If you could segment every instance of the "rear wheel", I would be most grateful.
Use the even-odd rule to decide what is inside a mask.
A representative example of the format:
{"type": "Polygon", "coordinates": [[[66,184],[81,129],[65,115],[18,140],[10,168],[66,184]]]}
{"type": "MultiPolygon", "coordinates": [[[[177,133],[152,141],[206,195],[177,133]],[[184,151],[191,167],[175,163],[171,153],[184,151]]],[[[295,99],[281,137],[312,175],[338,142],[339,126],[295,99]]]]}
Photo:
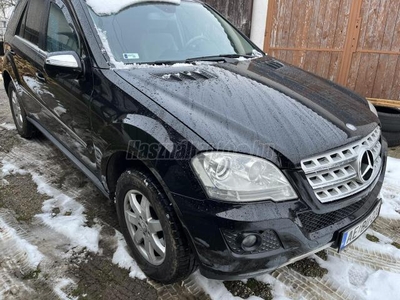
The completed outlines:
{"type": "Polygon", "coordinates": [[[10,104],[12,114],[15,125],[20,136],[24,138],[29,139],[35,136],[36,130],[34,126],[28,121],[26,117],[26,113],[23,107],[22,107],[14,85],[11,81],[8,88],[8,93],[10,104]]]}
{"type": "Polygon", "coordinates": [[[136,261],[144,273],[150,278],[156,281],[164,283],[172,283],[183,279],[190,275],[195,269],[195,263],[194,258],[180,224],[170,202],[168,200],[153,177],[143,172],[131,170],[122,174],[118,181],[116,195],[118,217],[122,232],[133,255],[136,261]]]}

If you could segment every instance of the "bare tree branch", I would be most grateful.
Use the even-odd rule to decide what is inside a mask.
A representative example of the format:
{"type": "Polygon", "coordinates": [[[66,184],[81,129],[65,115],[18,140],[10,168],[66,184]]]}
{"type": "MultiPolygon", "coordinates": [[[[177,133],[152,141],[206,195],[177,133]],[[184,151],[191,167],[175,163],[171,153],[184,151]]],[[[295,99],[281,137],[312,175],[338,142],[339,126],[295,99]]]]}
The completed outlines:
{"type": "Polygon", "coordinates": [[[8,8],[15,6],[18,0],[0,0],[0,11],[5,18],[6,16],[6,12],[8,8]]]}

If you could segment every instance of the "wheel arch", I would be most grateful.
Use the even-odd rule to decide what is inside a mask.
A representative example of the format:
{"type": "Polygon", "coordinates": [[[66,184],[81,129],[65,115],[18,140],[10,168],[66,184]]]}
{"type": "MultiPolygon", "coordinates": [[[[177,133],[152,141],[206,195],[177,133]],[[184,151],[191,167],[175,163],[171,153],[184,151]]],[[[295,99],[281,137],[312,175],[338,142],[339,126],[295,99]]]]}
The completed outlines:
{"type": "Polygon", "coordinates": [[[11,55],[9,51],[6,51],[5,55],[3,57],[3,70],[2,74],[4,82],[3,82],[5,90],[8,96],[8,88],[10,83],[12,82],[16,83],[20,83],[19,75],[18,70],[15,64],[15,62],[12,55],[11,55]]]}
{"type": "Polygon", "coordinates": [[[141,170],[151,175],[157,182],[159,184],[169,200],[175,206],[172,196],[167,186],[164,182],[162,178],[155,168],[142,160],[138,158],[132,153],[125,150],[116,150],[108,156],[103,164],[104,167],[102,172],[105,177],[106,184],[109,191],[110,197],[112,199],[114,198],[116,190],[117,182],[120,177],[126,170],[130,169],[134,169],[141,170]]]}

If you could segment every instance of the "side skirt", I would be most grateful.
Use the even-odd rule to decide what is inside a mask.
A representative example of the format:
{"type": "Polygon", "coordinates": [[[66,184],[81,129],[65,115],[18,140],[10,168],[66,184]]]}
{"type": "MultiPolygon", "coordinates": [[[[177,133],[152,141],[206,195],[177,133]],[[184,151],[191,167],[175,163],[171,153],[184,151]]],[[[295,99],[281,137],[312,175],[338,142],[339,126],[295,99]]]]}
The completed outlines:
{"type": "Polygon", "coordinates": [[[109,198],[109,195],[105,189],[101,182],[83,163],[79,160],[61,143],[41,125],[38,122],[31,118],[27,117],[28,121],[30,122],[40,131],[66,156],[74,163],[76,167],[82,171],[107,198],[109,198]]]}

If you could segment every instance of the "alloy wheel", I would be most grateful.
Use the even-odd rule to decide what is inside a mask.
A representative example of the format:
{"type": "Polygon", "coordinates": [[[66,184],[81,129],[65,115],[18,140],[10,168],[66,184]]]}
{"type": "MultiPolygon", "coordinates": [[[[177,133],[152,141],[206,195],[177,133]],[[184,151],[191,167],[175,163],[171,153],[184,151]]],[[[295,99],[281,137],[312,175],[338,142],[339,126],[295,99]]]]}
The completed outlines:
{"type": "Polygon", "coordinates": [[[11,96],[11,100],[13,111],[13,112],[17,125],[19,128],[23,128],[23,118],[20,105],[15,92],[13,90],[11,96]]]}
{"type": "Polygon", "coordinates": [[[124,202],[124,206],[125,220],[130,234],[135,245],[142,256],[150,263],[154,265],[161,265],[165,259],[166,249],[165,244],[164,233],[159,219],[148,199],[140,192],[135,190],[127,191],[124,202]]]}

